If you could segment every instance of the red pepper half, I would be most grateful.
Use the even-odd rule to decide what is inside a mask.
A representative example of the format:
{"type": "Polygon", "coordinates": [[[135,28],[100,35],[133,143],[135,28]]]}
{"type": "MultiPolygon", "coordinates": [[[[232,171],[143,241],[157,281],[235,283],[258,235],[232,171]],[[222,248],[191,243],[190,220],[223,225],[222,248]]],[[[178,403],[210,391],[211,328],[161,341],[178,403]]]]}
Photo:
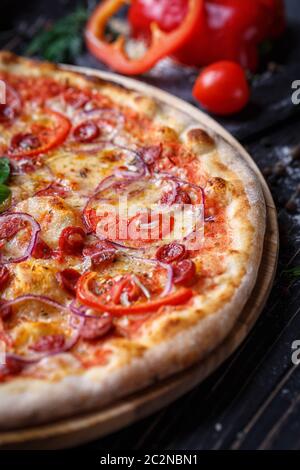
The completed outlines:
{"type": "MultiPolygon", "coordinates": [[[[285,20],[284,5],[282,0],[205,0],[203,9],[198,16],[194,26],[188,38],[173,54],[174,58],[184,64],[201,67],[222,60],[229,60],[239,63],[245,68],[255,71],[258,64],[258,45],[266,39],[277,37],[285,30],[285,20]]],[[[129,20],[131,28],[135,37],[149,38],[152,23],[156,22],[163,31],[170,32],[178,28],[186,14],[188,6],[188,0],[133,0],[129,13],[129,20]]]]}
{"type": "Polygon", "coordinates": [[[92,15],[87,25],[86,34],[87,47],[94,56],[116,71],[128,75],[135,75],[144,73],[153,67],[160,59],[171,54],[189,39],[191,33],[197,24],[203,10],[203,0],[188,0],[188,6],[186,14],[176,29],[170,32],[165,32],[160,29],[158,25],[154,22],[150,24],[151,33],[151,37],[148,48],[142,57],[135,59],[129,57],[125,50],[125,40],[124,36],[119,36],[115,42],[111,43],[107,42],[105,38],[105,28],[109,19],[125,4],[128,4],[128,0],[106,0],[99,5],[92,15]]]}
{"type": "Polygon", "coordinates": [[[118,317],[124,315],[142,313],[157,311],[161,307],[167,305],[179,305],[188,301],[193,295],[193,291],[188,288],[181,288],[174,292],[161,298],[156,298],[152,300],[140,302],[136,302],[129,306],[116,305],[113,301],[109,302],[106,301],[107,293],[104,295],[97,295],[93,292],[92,287],[93,282],[97,276],[97,272],[87,272],[81,276],[77,284],[77,300],[83,304],[99,312],[108,312],[118,317]]]}

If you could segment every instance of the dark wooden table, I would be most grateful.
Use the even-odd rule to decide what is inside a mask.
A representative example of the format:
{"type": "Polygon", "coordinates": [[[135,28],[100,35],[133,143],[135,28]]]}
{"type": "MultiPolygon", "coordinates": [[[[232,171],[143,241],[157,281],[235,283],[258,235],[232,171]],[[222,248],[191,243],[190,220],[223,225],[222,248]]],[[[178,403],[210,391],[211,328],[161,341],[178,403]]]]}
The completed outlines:
{"type": "MultiPolygon", "coordinates": [[[[265,64],[262,71],[254,79],[252,103],[240,116],[219,121],[226,127],[246,146],[258,165],[264,172],[276,202],[281,233],[281,247],[278,273],[272,293],[262,315],[254,328],[237,352],[205,382],[167,408],[126,429],[82,447],[85,450],[93,449],[109,451],[121,449],[173,450],[188,449],[192,450],[211,449],[300,449],[300,369],[291,362],[292,342],[300,338],[300,280],[290,279],[284,270],[300,264],[300,148],[295,152],[295,146],[300,145],[300,106],[291,104],[292,82],[300,78],[300,15],[299,0],[287,0],[289,28],[286,38],[274,48],[273,59],[279,66],[265,64]]],[[[0,46],[23,53],[30,36],[46,19],[55,19],[71,11],[76,2],[69,0],[50,0],[28,1],[17,8],[10,22],[6,5],[16,4],[15,0],[11,0],[0,7],[1,23],[5,23],[0,34],[0,46]]],[[[143,79],[192,102],[191,85],[196,73],[190,70],[164,67],[158,69],[143,79]]],[[[103,68],[85,52],[76,59],[75,64],[103,68]]]]}

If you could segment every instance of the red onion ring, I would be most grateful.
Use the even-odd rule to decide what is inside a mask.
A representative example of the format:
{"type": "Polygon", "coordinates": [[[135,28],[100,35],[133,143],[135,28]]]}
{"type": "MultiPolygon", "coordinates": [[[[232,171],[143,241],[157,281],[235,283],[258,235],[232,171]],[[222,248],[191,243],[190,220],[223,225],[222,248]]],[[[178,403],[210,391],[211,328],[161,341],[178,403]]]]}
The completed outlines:
{"type": "MultiPolygon", "coordinates": [[[[43,359],[47,357],[53,356],[61,353],[69,351],[77,342],[80,336],[80,332],[83,325],[84,320],[81,318],[75,326],[73,322],[71,316],[70,323],[73,331],[73,335],[65,342],[64,346],[56,350],[53,350],[46,353],[39,354],[35,354],[31,356],[24,357],[24,356],[12,353],[6,353],[6,357],[10,358],[28,365],[34,363],[38,362],[43,359]]],[[[66,312],[71,313],[71,315],[76,315],[76,309],[70,306],[64,306],[57,302],[45,296],[32,294],[25,294],[27,295],[20,296],[13,300],[7,301],[0,306],[0,312],[3,307],[12,306],[27,300],[33,300],[40,301],[46,304],[66,312]]]]}
{"type": "Polygon", "coordinates": [[[117,148],[124,151],[125,152],[133,154],[134,157],[137,161],[138,171],[136,172],[128,170],[116,169],[113,173],[118,177],[134,180],[145,176],[149,176],[150,174],[149,170],[147,165],[143,159],[139,151],[128,148],[127,147],[115,144],[117,148]]]}
{"type": "Polygon", "coordinates": [[[0,306],[0,312],[3,307],[12,306],[16,305],[23,302],[27,300],[34,300],[39,301],[48,305],[66,312],[69,312],[70,310],[68,306],[64,306],[58,302],[49,298],[49,297],[41,295],[35,294],[24,294],[14,299],[6,301],[2,304],[0,306]]]}
{"type": "Polygon", "coordinates": [[[2,257],[0,258],[1,264],[18,263],[27,259],[31,255],[36,243],[38,235],[41,229],[39,223],[30,215],[25,213],[17,212],[12,213],[6,213],[0,216],[0,226],[5,221],[10,218],[17,218],[27,222],[31,225],[32,231],[30,240],[28,245],[23,255],[19,257],[13,259],[5,260],[3,261],[2,257]]]}
{"type": "Polygon", "coordinates": [[[172,180],[180,185],[186,185],[191,187],[192,188],[193,188],[201,193],[202,200],[202,204],[205,205],[205,193],[204,188],[203,188],[200,186],[182,179],[176,176],[169,173],[163,172],[155,175],[158,177],[162,177],[165,178],[172,180]]]}
{"type": "Polygon", "coordinates": [[[102,141],[108,141],[106,140],[112,141],[115,137],[120,131],[123,127],[125,122],[125,118],[123,114],[120,112],[113,109],[107,108],[95,108],[90,110],[84,111],[84,115],[90,117],[88,118],[103,120],[105,121],[105,114],[107,114],[108,118],[114,116],[116,120],[116,126],[109,137],[109,139],[99,140],[102,141]]]}

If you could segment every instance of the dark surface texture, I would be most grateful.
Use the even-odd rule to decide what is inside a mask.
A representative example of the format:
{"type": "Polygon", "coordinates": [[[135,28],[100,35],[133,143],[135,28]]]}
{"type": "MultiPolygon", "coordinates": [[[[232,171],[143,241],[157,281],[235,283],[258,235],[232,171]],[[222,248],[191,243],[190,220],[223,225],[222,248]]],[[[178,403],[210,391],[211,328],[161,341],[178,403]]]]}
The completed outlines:
{"type": "MultiPolygon", "coordinates": [[[[289,28],[285,38],[275,47],[272,60],[279,66],[265,64],[261,71],[253,80],[253,92],[251,104],[240,116],[220,120],[248,149],[253,158],[266,175],[277,206],[281,233],[281,247],[278,273],[272,293],[262,315],[247,339],[235,354],[206,381],[172,405],[134,425],[117,433],[82,447],[86,449],[110,450],[125,449],[300,449],[300,370],[291,362],[292,342],[300,338],[300,280],[290,279],[284,270],[300,264],[300,147],[295,153],[295,146],[300,145],[300,106],[291,104],[292,82],[300,79],[300,17],[299,0],[287,0],[289,20],[289,28]]],[[[72,10],[76,2],[69,0],[47,0],[23,2],[11,17],[9,11],[17,3],[12,0],[8,2],[2,0],[0,6],[6,13],[6,22],[1,10],[1,24],[5,23],[5,31],[0,32],[0,46],[20,53],[24,52],[30,38],[49,19],[55,19],[72,10]]],[[[164,64],[142,79],[192,102],[191,86],[196,75],[195,71],[164,64]]],[[[86,52],[76,59],[77,64],[99,68],[104,68],[86,52]]]]}

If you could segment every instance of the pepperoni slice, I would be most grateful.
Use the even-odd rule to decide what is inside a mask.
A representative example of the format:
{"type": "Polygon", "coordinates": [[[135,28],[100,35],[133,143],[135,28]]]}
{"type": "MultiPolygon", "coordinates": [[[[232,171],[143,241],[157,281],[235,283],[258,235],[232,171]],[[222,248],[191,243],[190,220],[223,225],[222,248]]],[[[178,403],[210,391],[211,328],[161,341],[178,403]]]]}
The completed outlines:
{"type": "Polygon", "coordinates": [[[111,314],[106,314],[101,317],[97,318],[86,318],[81,331],[81,337],[86,340],[93,340],[98,339],[104,336],[113,328],[113,323],[111,314]]]}
{"type": "Polygon", "coordinates": [[[50,259],[53,255],[53,250],[40,238],[38,238],[38,239],[33,250],[32,255],[35,259],[50,259]]]}
{"type": "Polygon", "coordinates": [[[103,240],[104,241],[99,241],[92,245],[87,246],[83,250],[83,256],[91,258],[93,264],[98,266],[102,266],[102,267],[106,266],[114,261],[116,256],[116,250],[113,245],[108,242],[103,240]]]}
{"type": "Polygon", "coordinates": [[[0,266],[0,289],[3,289],[7,283],[9,279],[10,275],[8,268],[6,266],[2,266],[1,268],[0,266]]]}
{"type": "Polygon", "coordinates": [[[59,183],[54,182],[49,185],[45,188],[38,191],[35,195],[40,196],[56,196],[63,197],[67,195],[69,191],[70,190],[59,183]]]}
{"type": "Polygon", "coordinates": [[[38,136],[35,135],[31,133],[18,133],[12,137],[10,145],[10,151],[11,153],[22,152],[26,152],[26,153],[37,149],[41,146],[41,142],[38,136]]]}
{"type": "Polygon", "coordinates": [[[43,336],[37,340],[34,344],[30,346],[30,349],[39,352],[55,351],[63,349],[63,348],[65,344],[65,339],[64,335],[60,334],[54,334],[52,335],[47,335],[43,336]]]}
{"type": "Polygon", "coordinates": [[[144,147],[141,151],[141,155],[144,161],[147,165],[152,165],[160,158],[162,151],[162,146],[160,145],[152,145],[154,146],[144,147]]]}
{"type": "Polygon", "coordinates": [[[56,278],[60,286],[73,295],[75,295],[76,291],[76,286],[77,282],[80,277],[80,273],[74,269],[69,268],[71,269],[65,269],[61,271],[56,274],[56,278]]]}
{"type": "Polygon", "coordinates": [[[173,266],[173,280],[174,284],[179,285],[188,285],[192,283],[196,275],[196,268],[195,264],[192,260],[186,259],[181,261],[180,261],[173,266]]]}
{"type": "Polygon", "coordinates": [[[14,236],[20,229],[20,222],[17,217],[15,218],[9,218],[9,220],[2,222],[0,226],[0,240],[8,239],[14,236]]]}
{"type": "Polygon", "coordinates": [[[186,254],[186,250],[184,245],[174,242],[171,243],[166,245],[161,246],[157,251],[156,254],[156,258],[160,261],[167,263],[171,263],[175,261],[179,261],[183,259],[184,258],[186,254]]]}
{"type": "Polygon", "coordinates": [[[182,190],[180,190],[176,196],[175,200],[175,204],[191,204],[191,199],[189,195],[186,191],[182,190]]]}
{"type": "Polygon", "coordinates": [[[6,356],[5,360],[5,364],[1,365],[0,363],[0,380],[10,375],[14,375],[20,373],[24,367],[24,363],[21,361],[12,357],[6,356]]]}
{"type": "Polygon", "coordinates": [[[8,318],[12,315],[12,309],[10,305],[7,305],[5,301],[1,301],[0,299],[0,318],[4,320],[8,318]]]}
{"type": "Polygon", "coordinates": [[[21,110],[21,101],[19,96],[17,92],[11,86],[6,83],[6,104],[0,104],[0,123],[9,123],[12,121],[20,114],[21,110]]]}
{"type": "Polygon", "coordinates": [[[90,99],[90,97],[87,92],[85,92],[76,88],[70,87],[64,93],[63,98],[65,102],[66,103],[76,109],[82,108],[90,99]]]}
{"type": "Polygon", "coordinates": [[[95,122],[91,120],[87,120],[76,127],[73,132],[73,136],[76,141],[83,143],[87,143],[91,142],[97,138],[100,134],[100,132],[99,128],[95,122]]]}
{"type": "Polygon", "coordinates": [[[75,227],[71,226],[64,229],[61,234],[58,242],[61,252],[65,254],[74,255],[81,254],[83,248],[86,235],[84,231],[81,227],[75,227]]]}

